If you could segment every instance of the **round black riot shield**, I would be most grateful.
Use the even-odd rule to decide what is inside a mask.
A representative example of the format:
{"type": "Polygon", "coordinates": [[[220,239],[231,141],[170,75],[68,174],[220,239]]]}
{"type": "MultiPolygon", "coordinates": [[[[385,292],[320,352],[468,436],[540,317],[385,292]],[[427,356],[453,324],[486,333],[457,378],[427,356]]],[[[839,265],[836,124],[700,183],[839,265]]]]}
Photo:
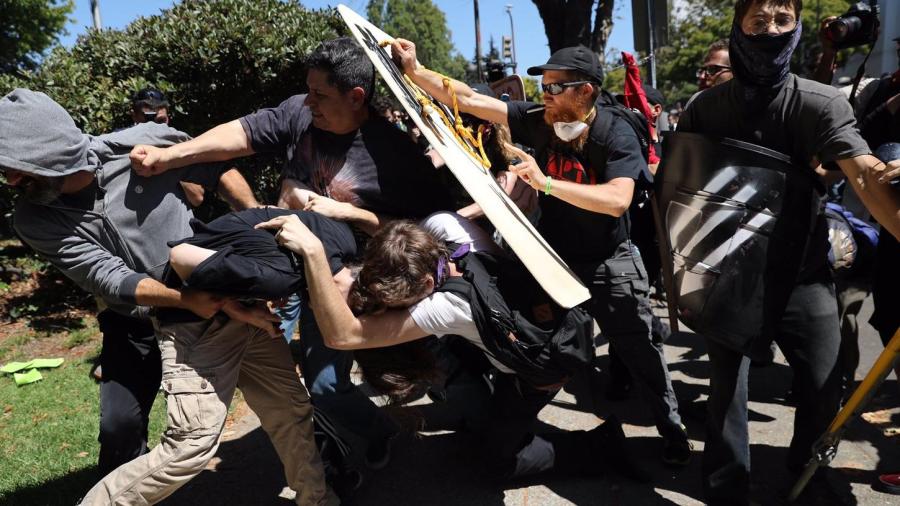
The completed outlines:
{"type": "Polygon", "coordinates": [[[664,136],[662,161],[655,183],[667,248],[674,272],[675,297],[680,319],[694,330],[730,348],[752,356],[759,356],[772,340],[774,325],[780,318],[798,274],[820,205],[811,169],[793,164],[786,155],[749,143],[697,134],[676,132],[664,136]]]}

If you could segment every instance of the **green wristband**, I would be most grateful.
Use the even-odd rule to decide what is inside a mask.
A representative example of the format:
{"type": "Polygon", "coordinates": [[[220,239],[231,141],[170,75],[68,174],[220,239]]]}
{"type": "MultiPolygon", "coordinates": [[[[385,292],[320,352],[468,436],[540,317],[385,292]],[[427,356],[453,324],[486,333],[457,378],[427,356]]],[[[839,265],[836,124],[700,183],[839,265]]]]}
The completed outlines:
{"type": "Polygon", "coordinates": [[[548,176],[546,179],[546,184],[544,189],[544,193],[545,195],[549,195],[551,194],[551,190],[552,178],[548,176]]]}

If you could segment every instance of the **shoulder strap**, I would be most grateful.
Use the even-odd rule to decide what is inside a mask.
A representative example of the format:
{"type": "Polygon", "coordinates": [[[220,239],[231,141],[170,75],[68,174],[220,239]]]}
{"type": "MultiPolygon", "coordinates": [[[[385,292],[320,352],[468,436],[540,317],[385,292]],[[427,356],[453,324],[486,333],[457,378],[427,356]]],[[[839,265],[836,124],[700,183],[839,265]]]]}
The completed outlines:
{"type": "Polygon", "coordinates": [[[500,294],[496,284],[492,282],[492,277],[478,257],[481,253],[469,252],[467,248],[463,254],[459,255],[459,249],[451,255],[457,267],[464,275],[460,277],[450,277],[436,290],[454,293],[468,300],[470,304],[474,321],[485,346],[492,355],[498,356],[498,337],[505,338],[508,333],[515,330],[515,324],[512,313],[500,294]],[[493,297],[486,291],[492,289],[497,290],[493,297]]]}

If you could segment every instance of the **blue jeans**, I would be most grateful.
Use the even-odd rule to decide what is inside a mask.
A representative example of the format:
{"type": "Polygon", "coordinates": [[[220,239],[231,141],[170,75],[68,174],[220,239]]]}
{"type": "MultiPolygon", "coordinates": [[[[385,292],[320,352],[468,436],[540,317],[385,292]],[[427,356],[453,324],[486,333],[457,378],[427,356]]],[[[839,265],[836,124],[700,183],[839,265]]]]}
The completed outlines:
{"type": "Polygon", "coordinates": [[[282,319],[281,328],[291,348],[292,354],[303,372],[303,379],[316,409],[324,412],[343,429],[353,433],[369,442],[381,441],[399,431],[397,425],[356,386],[351,382],[350,375],[353,359],[352,352],[331,349],[326,346],[305,294],[294,294],[278,312],[282,319]],[[300,341],[291,341],[297,323],[300,327],[300,341]]]}
{"type": "Polygon", "coordinates": [[[286,341],[290,344],[300,317],[301,307],[301,299],[300,295],[295,293],[288,298],[284,305],[276,310],[276,314],[281,318],[280,328],[286,341]]]}

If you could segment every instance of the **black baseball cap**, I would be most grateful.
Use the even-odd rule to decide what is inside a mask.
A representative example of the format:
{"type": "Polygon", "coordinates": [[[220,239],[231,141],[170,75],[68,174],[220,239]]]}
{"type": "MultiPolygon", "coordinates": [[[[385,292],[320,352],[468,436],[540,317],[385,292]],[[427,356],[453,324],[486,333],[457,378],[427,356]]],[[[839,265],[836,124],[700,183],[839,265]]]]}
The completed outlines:
{"type": "Polygon", "coordinates": [[[136,105],[144,105],[153,108],[168,107],[169,103],[165,94],[156,88],[148,87],[140,90],[135,93],[132,98],[132,103],[136,105]]]}
{"type": "MultiPolygon", "coordinates": [[[[642,84],[642,87],[648,102],[651,105],[664,105],[665,100],[661,92],[651,86],[646,84],[642,84]]],[[[615,97],[618,102],[624,104],[624,94],[619,94],[615,96],[615,97]]]]}
{"type": "Polygon", "coordinates": [[[588,48],[582,45],[580,45],[561,49],[553,53],[547,63],[543,65],[532,67],[527,69],[528,74],[534,76],[540,75],[547,70],[572,70],[580,72],[586,75],[588,79],[602,85],[604,76],[603,71],[598,55],[588,48]]]}

